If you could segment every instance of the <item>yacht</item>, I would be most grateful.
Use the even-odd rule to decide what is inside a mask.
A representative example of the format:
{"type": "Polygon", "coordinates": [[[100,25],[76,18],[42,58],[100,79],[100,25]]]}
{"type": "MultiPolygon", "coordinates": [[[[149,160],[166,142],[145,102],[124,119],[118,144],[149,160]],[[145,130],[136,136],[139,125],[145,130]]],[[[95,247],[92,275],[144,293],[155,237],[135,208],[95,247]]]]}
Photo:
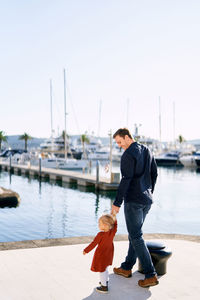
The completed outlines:
{"type": "MultiPolygon", "coordinates": [[[[45,142],[40,144],[40,148],[41,152],[54,152],[55,156],[61,158],[62,158],[65,156],[64,151],[64,139],[61,137],[60,137],[53,139],[49,139],[45,140],[45,142]]],[[[68,158],[81,159],[83,152],[81,151],[76,151],[76,149],[70,144],[68,148],[67,155],[68,158]]]]}
{"type": "Polygon", "coordinates": [[[1,154],[0,152],[0,157],[5,158],[9,158],[7,157],[14,156],[16,154],[28,153],[27,152],[27,150],[21,149],[8,149],[4,150],[1,154]]]}
{"type": "Polygon", "coordinates": [[[124,152],[122,148],[118,149],[120,148],[117,149],[115,147],[112,151],[112,161],[116,162],[120,162],[121,158],[121,157],[123,153],[124,152]]]}
{"type": "Polygon", "coordinates": [[[198,169],[199,167],[200,169],[200,157],[198,158],[195,159],[198,169]]]}
{"type": "MultiPolygon", "coordinates": [[[[87,167],[87,161],[85,160],[79,160],[72,158],[66,158],[68,159],[62,158],[58,158],[54,155],[48,155],[48,157],[41,157],[41,166],[45,168],[61,169],[66,170],[81,170],[87,167]]],[[[39,164],[39,156],[36,156],[30,160],[30,164],[38,166],[39,164]]]]}
{"type": "Polygon", "coordinates": [[[179,166],[181,165],[180,158],[180,152],[178,151],[170,151],[172,152],[168,152],[158,155],[159,156],[155,156],[155,159],[158,166],[175,166],[179,165],[179,166]]]}
{"type": "Polygon", "coordinates": [[[43,158],[41,162],[42,167],[49,168],[53,168],[65,170],[81,170],[86,168],[87,166],[87,161],[83,160],[79,160],[71,158],[67,159],[57,158],[43,158]]]}
{"type": "MultiPolygon", "coordinates": [[[[84,149],[86,154],[93,152],[99,151],[102,147],[102,143],[101,140],[92,136],[88,136],[89,142],[90,143],[85,143],[84,145],[84,149]]],[[[74,148],[77,152],[82,151],[83,151],[83,146],[79,137],[74,143],[74,148]]]]}
{"type": "Polygon", "coordinates": [[[200,159],[200,151],[196,151],[198,152],[194,152],[193,154],[188,155],[184,155],[180,157],[180,162],[186,167],[197,167],[197,163],[196,160],[200,159]]]}
{"type": "Polygon", "coordinates": [[[52,138],[54,139],[46,139],[42,144],[41,142],[40,147],[41,151],[58,151],[62,149],[64,149],[64,142],[63,138],[54,138],[56,139],[52,138]]]}
{"type": "Polygon", "coordinates": [[[88,159],[91,160],[109,160],[110,158],[110,149],[108,148],[102,148],[93,152],[89,152],[88,155],[88,159]]]}

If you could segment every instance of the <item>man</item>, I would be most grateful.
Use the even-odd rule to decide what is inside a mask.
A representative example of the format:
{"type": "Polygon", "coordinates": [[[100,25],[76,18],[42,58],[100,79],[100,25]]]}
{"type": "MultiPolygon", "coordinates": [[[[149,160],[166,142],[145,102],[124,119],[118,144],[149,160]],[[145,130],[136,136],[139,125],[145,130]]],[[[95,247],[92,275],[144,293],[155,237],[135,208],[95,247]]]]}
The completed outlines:
{"type": "Polygon", "coordinates": [[[148,287],[156,285],[159,283],[157,277],[155,269],[152,262],[150,254],[143,239],[142,227],[146,216],[151,207],[152,202],[152,195],[157,177],[157,168],[155,160],[147,147],[135,141],[127,128],[122,128],[117,130],[113,137],[118,145],[125,150],[121,158],[121,165],[120,165],[122,177],[118,189],[115,201],[112,206],[112,212],[118,213],[123,200],[124,202],[124,211],[129,240],[129,246],[128,253],[125,260],[119,268],[113,268],[114,273],[128,278],[132,276],[132,268],[136,262],[137,256],[142,266],[146,279],[137,281],[140,287],[148,287]]]}

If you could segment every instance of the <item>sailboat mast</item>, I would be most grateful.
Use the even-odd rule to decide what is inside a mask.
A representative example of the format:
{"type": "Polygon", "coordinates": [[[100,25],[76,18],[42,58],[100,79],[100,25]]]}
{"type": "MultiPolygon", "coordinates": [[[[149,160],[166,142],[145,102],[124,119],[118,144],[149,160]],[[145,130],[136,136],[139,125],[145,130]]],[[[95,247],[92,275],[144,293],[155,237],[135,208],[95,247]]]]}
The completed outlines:
{"type": "Polygon", "coordinates": [[[102,105],[102,101],[100,98],[99,109],[99,116],[98,125],[98,129],[97,136],[100,137],[100,132],[101,118],[101,111],[102,105]]]}
{"type": "Polygon", "coordinates": [[[159,95],[159,139],[161,145],[161,100],[159,95]]]}
{"type": "Polygon", "coordinates": [[[110,159],[109,157],[110,161],[110,178],[111,180],[112,172],[112,132],[111,128],[109,133],[110,141],[110,159]]]}
{"type": "Polygon", "coordinates": [[[53,103],[52,98],[52,81],[50,78],[50,106],[51,120],[51,149],[53,152],[53,111],[52,107],[53,103]]]}
{"type": "Polygon", "coordinates": [[[175,103],[173,100],[173,134],[174,146],[176,146],[175,133],[175,103]]]}
{"type": "Polygon", "coordinates": [[[66,132],[66,114],[67,116],[66,111],[66,79],[65,68],[64,70],[64,126],[65,124],[64,129],[64,146],[65,160],[67,157],[67,147],[66,132]]]}
{"type": "Polygon", "coordinates": [[[127,99],[127,110],[126,119],[127,129],[129,126],[129,105],[130,101],[128,97],[127,99]]]}

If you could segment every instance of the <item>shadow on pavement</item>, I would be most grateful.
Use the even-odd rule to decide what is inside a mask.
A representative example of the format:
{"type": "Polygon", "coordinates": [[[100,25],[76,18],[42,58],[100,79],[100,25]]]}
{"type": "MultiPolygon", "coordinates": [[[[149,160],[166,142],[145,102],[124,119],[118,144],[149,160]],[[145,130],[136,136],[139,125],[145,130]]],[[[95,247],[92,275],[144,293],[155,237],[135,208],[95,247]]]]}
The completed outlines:
{"type": "Polygon", "coordinates": [[[145,300],[151,297],[151,292],[149,288],[142,288],[138,286],[138,280],[143,278],[140,273],[136,272],[134,272],[132,277],[130,278],[125,278],[114,274],[110,274],[109,283],[109,292],[106,294],[98,293],[94,287],[92,294],[87,297],[82,299],[83,300],[91,300],[95,299],[96,300],[100,299],[125,300],[145,300]]]}

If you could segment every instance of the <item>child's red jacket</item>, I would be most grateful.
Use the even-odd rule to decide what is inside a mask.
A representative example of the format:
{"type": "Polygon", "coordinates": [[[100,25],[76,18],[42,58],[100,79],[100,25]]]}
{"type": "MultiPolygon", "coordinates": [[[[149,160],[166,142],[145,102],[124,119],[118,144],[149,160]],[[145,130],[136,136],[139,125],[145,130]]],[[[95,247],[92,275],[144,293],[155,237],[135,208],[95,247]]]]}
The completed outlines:
{"type": "Polygon", "coordinates": [[[97,249],[95,251],[91,267],[91,270],[95,272],[104,272],[107,267],[107,266],[112,265],[114,250],[113,240],[117,230],[117,221],[115,221],[114,227],[108,231],[106,232],[99,232],[91,243],[83,250],[87,253],[91,251],[97,245],[98,245],[97,249]]]}

